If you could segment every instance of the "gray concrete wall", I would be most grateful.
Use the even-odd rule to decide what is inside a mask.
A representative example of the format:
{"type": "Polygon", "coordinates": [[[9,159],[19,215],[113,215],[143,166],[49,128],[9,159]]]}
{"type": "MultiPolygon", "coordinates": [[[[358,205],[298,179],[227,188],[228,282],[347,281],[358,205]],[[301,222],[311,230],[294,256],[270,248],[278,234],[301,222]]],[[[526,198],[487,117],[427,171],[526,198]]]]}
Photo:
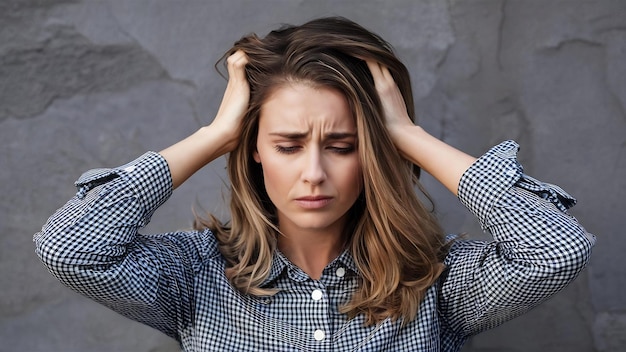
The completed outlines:
{"type": "MultiPolygon", "coordinates": [[[[212,66],[234,40],[249,32],[265,33],[281,23],[298,23],[324,15],[344,15],[377,32],[391,42],[412,73],[420,121],[428,131],[477,156],[502,139],[516,138],[522,145],[520,157],[528,173],[546,181],[560,184],[580,200],[573,213],[599,239],[589,268],[567,289],[531,313],[473,339],[463,351],[622,351],[626,349],[626,267],[623,257],[625,249],[626,145],[626,1],[566,1],[523,0],[495,1],[381,1],[250,1],[0,0],[0,351],[176,351],[178,346],[162,334],[130,321],[67,290],[49,275],[33,253],[32,236],[52,212],[74,193],[73,182],[85,169],[123,164],[147,150],[160,150],[209,122],[216,111],[225,85],[212,66]]],[[[209,210],[224,213],[221,194],[224,176],[222,159],[193,176],[154,217],[149,230],[164,231],[190,226],[192,202],[198,201],[209,210]]],[[[436,199],[442,221],[449,232],[467,232],[484,238],[474,219],[441,187],[425,176],[425,182],[436,199]]]]}

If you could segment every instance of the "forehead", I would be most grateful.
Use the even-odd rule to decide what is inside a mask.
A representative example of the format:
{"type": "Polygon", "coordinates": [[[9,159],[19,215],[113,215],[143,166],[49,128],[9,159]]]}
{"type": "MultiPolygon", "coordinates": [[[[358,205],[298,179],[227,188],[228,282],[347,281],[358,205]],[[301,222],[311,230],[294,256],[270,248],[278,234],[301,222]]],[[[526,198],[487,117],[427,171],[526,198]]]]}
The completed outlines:
{"type": "Polygon", "coordinates": [[[289,128],[301,131],[309,131],[315,126],[322,126],[326,128],[349,130],[355,130],[355,122],[346,97],[339,90],[328,87],[318,87],[303,83],[289,83],[276,88],[261,106],[260,115],[260,128],[266,127],[277,128],[289,128]]]}

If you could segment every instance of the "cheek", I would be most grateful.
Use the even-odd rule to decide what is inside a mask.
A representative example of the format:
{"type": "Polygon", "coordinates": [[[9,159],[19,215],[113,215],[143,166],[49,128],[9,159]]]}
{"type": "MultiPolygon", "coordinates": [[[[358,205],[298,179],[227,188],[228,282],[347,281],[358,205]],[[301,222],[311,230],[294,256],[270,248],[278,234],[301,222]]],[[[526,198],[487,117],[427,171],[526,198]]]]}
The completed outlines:
{"type": "Polygon", "coordinates": [[[276,188],[273,186],[277,185],[281,185],[281,172],[277,172],[276,168],[275,168],[268,164],[264,164],[266,165],[263,165],[263,171],[264,181],[267,189],[268,188],[276,188]]]}
{"type": "Polygon", "coordinates": [[[357,158],[352,164],[347,173],[345,174],[344,183],[347,186],[351,188],[351,193],[357,196],[361,193],[363,186],[363,176],[362,169],[360,163],[357,158]]]}
{"type": "Polygon", "coordinates": [[[262,159],[263,161],[261,165],[265,188],[268,195],[273,203],[275,203],[278,195],[284,194],[288,192],[288,186],[290,183],[290,169],[285,167],[284,162],[281,162],[275,158],[269,157],[267,155],[263,155],[262,159]]]}

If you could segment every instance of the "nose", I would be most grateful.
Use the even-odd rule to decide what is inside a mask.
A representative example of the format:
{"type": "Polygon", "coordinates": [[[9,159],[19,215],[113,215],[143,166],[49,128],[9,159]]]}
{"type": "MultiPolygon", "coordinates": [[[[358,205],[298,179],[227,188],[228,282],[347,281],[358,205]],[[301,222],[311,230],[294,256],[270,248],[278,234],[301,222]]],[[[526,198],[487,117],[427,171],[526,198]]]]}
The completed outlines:
{"type": "Polygon", "coordinates": [[[323,164],[322,156],[320,152],[317,148],[312,148],[306,154],[302,174],[302,180],[313,185],[317,185],[322,183],[326,179],[326,175],[325,168],[323,164]]]}

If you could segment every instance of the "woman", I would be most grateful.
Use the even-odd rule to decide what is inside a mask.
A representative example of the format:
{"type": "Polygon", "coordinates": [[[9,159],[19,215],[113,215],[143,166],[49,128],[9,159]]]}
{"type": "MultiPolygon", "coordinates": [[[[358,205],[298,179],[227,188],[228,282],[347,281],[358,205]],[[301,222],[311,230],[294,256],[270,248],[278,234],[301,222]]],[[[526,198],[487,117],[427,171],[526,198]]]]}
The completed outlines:
{"type": "Polygon", "coordinates": [[[38,255],[53,274],[67,286],[135,320],[146,323],[177,339],[184,350],[352,351],[458,351],[468,337],[524,313],[570,283],[587,263],[594,240],[565,210],[576,202],[559,188],[525,176],[515,158],[517,144],[506,141],[476,159],[440,141],[412,123],[414,112],[408,71],[380,37],[343,18],[324,18],[274,31],[262,39],[253,35],[242,38],[227,54],[228,83],[221,106],[213,122],[182,141],[158,153],[150,152],[123,167],[90,171],[77,180],[78,192],[35,236],[38,255]],[[213,218],[197,220],[197,230],[145,236],[138,233],[158,206],[195,171],[227,152],[231,191],[231,220],[227,226],[213,218]],[[445,239],[437,222],[414,194],[415,166],[426,170],[457,196],[495,238],[490,242],[445,239]]]}

